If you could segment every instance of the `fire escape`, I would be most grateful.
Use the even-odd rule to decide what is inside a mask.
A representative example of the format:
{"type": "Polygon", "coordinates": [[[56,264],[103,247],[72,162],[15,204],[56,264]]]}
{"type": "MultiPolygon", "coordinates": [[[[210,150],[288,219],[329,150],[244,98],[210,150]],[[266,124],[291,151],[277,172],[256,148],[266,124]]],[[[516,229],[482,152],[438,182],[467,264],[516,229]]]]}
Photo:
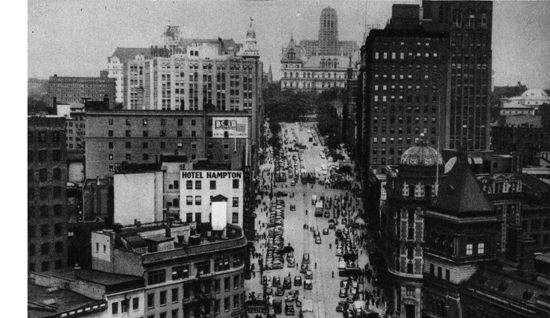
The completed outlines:
{"type": "Polygon", "coordinates": [[[200,317],[204,318],[211,317],[215,316],[215,311],[213,307],[213,301],[211,287],[212,289],[212,280],[211,275],[204,276],[199,272],[196,277],[192,285],[194,295],[194,299],[190,304],[194,309],[195,317],[200,317]]]}

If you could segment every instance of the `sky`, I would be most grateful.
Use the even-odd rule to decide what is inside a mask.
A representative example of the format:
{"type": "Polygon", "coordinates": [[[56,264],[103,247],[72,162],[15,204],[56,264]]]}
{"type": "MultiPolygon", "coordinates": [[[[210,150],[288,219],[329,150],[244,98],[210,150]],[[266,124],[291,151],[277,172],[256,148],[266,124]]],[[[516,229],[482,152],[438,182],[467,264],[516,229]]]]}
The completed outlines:
{"type": "MultiPolygon", "coordinates": [[[[385,24],[390,17],[392,4],[398,3],[421,4],[420,0],[400,1],[377,0],[173,0],[28,0],[28,77],[48,78],[54,74],[61,76],[99,76],[99,71],[107,68],[107,58],[119,47],[148,47],[161,44],[161,35],[166,25],[181,25],[184,37],[209,38],[231,38],[240,43],[244,43],[247,29],[252,18],[265,71],[272,65],[275,80],[280,78],[280,68],[281,48],[287,45],[292,34],[296,40],[317,39],[321,9],[329,6],[336,8],[338,16],[340,40],[354,40],[363,45],[364,24],[385,24]]],[[[519,81],[531,88],[550,88],[550,1],[495,1],[493,16],[493,58],[494,84],[498,86],[514,85],[519,81]]]]}

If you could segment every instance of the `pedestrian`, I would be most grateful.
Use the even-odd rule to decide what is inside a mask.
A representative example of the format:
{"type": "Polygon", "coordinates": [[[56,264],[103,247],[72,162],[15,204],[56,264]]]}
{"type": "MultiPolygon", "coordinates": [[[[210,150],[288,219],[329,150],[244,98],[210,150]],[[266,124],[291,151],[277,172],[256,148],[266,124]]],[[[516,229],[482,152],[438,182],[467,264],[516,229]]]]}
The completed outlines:
{"type": "Polygon", "coordinates": [[[331,249],[332,245],[333,244],[329,243],[329,249],[331,249]]]}
{"type": "Polygon", "coordinates": [[[379,308],[380,303],[380,299],[377,299],[376,302],[376,307],[379,308]]]}
{"type": "Polygon", "coordinates": [[[334,271],[332,271],[332,278],[334,278],[334,271]]]}
{"type": "Polygon", "coordinates": [[[315,263],[315,269],[317,269],[317,263],[315,263]]]}

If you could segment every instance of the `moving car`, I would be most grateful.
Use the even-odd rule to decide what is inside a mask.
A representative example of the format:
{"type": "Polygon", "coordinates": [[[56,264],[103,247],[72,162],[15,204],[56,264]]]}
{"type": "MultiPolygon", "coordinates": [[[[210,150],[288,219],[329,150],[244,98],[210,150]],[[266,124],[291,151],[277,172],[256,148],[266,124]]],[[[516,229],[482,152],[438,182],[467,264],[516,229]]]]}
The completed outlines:
{"type": "Polygon", "coordinates": [[[287,295],[285,297],[285,302],[291,302],[297,300],[298,300],[299,296],[299,291],[297,290],[293,291],[289,291],[287,295]]]}
{"type": "Polygon", "coordinates": [[[294,286],[302,286],[302,277],[298,275],[296,275],[294,279],[294,286]]]}
{"type": "Polygon", "coordinates": [[[347,289],[343,288],[340,288],[339,297],[342,298],[346,298],[347,296],[347,289]]]}
{"type": "Polygon", "coordinates": [[[309,268],[308,264],[306,264],[302,263],[301,266],[300,273],[306,273],[309,269],[309,268]]]}
{"type": "Polygon", "coordinates": [[[273,286],[276,287],[280,287],[281,283],[280,277],[276,276],[274,276],[273,279],[273,286]]]}
{"type": "Polygon", "coordinates": [[[323,235],[328,235],[329,234],[329,230],[330,229],[326,228],[324,229],[323,230],[323,235]]]}
{"type": "Polygon", "coordinates": [[[282,288],[277,288],[275,292],[275,296],[283,296],[284,294],[284,289],[282,288]]]}
{"type": "Polygon", "coordinates": [[[321,241],[321,237],[319,236],[318,235],[315,239],[315,243],[317,244],[321,244],[322,242],[321,241]]]}
{"type": "Polygon", "coordinates": [[[283,289],[291,289],[292,287],[291,277],[289,276],[285,276],[283,284],[283,289]]]}
{"type": "Polygon", "coordinates": [[[308,279],[312,280],[310,279],[313,279],[313,272],[311,270],[307,270],[305,273],[305,277],[306,281],[308,279]]]}
{"type": "Polygon", "coordinates": [[[295,312],[293,304],[288,304],[288,302],[285,306],[285,315],[295,315],[295,312]]]}
{"type": "Polygon", "coordinates": [[[291,204],[290,207],[290,211],[296,211],[296,206],[293,204],[291,204]]]}
{"type": "Polygon", "coordinates": [[[309,290],[313,289],[312,288],[312,280],[310,279],[306,279],[304,282],[304,289],[309,290]]]}
{"type": "Polygon", "coordinates": [[[309,264],[310,262],[310,254],[308,253],[304,253],[303,255],[302,264],[309,264]]]}
{"type": "Polygon", "coordinates": [[[339,302],[336,308],[336,311],[339,312],[343,312],[344,310],[344,308],[345,302],[339,302]]]}

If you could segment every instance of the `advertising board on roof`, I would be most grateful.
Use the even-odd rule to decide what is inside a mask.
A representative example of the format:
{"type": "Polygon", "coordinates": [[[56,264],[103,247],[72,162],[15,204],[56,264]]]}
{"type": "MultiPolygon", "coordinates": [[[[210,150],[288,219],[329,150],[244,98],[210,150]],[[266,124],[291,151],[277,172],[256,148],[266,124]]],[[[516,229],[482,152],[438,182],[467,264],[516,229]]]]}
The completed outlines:
{"type": "Polygon", "coordinates": [[[248,117],[213,117],[212,138],[248,138],[248,117]]]}

